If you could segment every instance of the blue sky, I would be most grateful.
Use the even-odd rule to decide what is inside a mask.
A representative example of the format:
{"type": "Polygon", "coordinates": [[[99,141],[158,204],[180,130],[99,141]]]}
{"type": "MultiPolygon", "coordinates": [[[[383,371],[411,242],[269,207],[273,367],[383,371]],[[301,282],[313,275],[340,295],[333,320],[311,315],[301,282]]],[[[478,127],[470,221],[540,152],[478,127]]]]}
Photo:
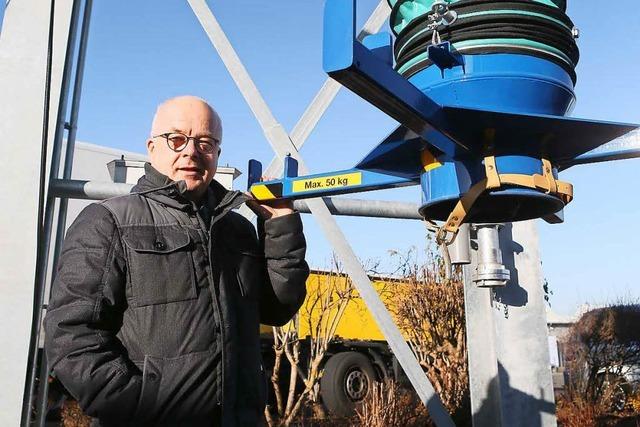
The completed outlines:
{"type": "MultiPolygon", "coordinates": [[[[142,152],[155,106],[164,99],[181,94],[196,94],[212,102],[224,120],[223,164],[227,163],[245,172],[249,157],[268,163],[273,155],[260,129],[185,0],[141,1],[132,2],[116,1],[94,3],[78,134],[78,140],[134,151],[142,152]]],[[[574,183],[576,198],[565,211],[565,224],[552,226],[542,222],[539,226],[544,273],[554,293],[551,300],[554,310],[571,314],[579,304],[611,301],[623,296],[640,297],[640,289],[635,268],[637,242],[640,237],[640,205],[637,194],[640,159],[607,164],[580,166],[563,173],[561,178],[574,183]]],[[[326,78],[321,66],[322,0],[282,0],[275,2],[253,0],[213,1],[208,2],[273,112],[287,130],[291,129],[326,78]]],[[[620,0],[613,7],[596,0],[570,0],[568,13],[581,31],[577,91],[578,101],[573,116],[627,122],[640,122],[640,82],[640,40],[636,35],[640,14],[637,0],[620,0]]],[[[394,121],[343,88],[301,151],[312,173],[351,167],[396,125],[394,121]]],[[[394,262],[388,260],[387,250],[424,249],[426,232],[419,222],[393,220],[341,218],[337,219],[361,259],[370,262],[381,261],[383,269],[390,270],[394,262]]],[[[327,267],[331,249],[311,216],[305,216],[310,262],[314,267],[327,267]]],[[[415,202],[421,201],[417,187],[371,193],[357,197],[415,202]]],[[[359,0],[360,21],[364,20],[378,2],[374,0],[359,0]]],[[[238,178],[237,187],[244,189],[245,175],[238,178]]]]}

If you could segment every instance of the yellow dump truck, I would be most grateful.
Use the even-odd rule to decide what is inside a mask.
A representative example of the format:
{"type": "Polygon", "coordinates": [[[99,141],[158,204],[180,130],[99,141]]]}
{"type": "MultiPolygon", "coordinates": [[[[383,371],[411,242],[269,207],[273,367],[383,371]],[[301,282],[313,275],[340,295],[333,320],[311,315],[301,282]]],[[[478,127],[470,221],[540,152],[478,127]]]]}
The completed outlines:
{"type": "MultiPolygon", "coordinates": [[[[391,377],[403,382],[404,376],[399,365],[363,301],[355,290],[349,291],[347,275],[315,270],[311,272],[306,284],[307,288],[307,297],[297,316],[287,327],[294,327],[302,344],[302,354],[308,354],[308,349],[313,339],[331,333],[330,323],[339,314],[340,306],[344,305],[340,318],[323,361],[323,370],[320,385],[320,393],[325,407],[334,414],[345,416],[352,414],[355,404],[365,398],[373,382],[391,377]]],[[[371,277],[373,284],[387,307],[393,307],[394,297],[402,286],[402,282],[393,278],[371,277]]],[[[263,325],[261,329],[264,356],[267,372],[271,372],[273,356],[273,331],[271,327],[263,325]]]]}

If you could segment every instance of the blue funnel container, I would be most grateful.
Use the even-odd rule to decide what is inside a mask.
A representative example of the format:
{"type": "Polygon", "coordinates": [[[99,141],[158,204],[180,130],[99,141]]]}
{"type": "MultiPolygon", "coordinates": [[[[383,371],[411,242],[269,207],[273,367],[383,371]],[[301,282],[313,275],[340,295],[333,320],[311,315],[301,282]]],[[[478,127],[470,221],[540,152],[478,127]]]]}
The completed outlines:
{"type": "MultiPolygon", "coordinates": [[[[445,6],[438,11],[433,0],[391,0],[392,11],[390,24],[396,36],[394,47],[396,70],[430,98],[442,106],[510,113],[563,116],[569,113],[575,103],[574,84],[578,52],[572,33],[573,24],[564,13],[564,2],[547,0],[491,1],[467,0],[440,2],[445,6]],[[447,16],[438,22],[438,14],[447,16]]],[[[420,212],[426,218],[446,220],[457,202],[475,184],[487,178],[483,158],[493,155],[499,174],[542,175],[544,151],[535,149],[528,153],[523,145],[542,146],[544,141],[536,140],[535,132],[523,140],[512,140],[512,150],[503,143],[499,149],[495,143],[496,136],[505,139],[505,132],[498,123],[493,128],[487,123],[478,123],[484,119],[473,114],[460,114],[449,118],[451,128],[484,127],[484,132],[466,135],[462,143],[476,148],[473,156],[455,158],[435,153],[441,166],[425,168],[421,176],[423,202],[420,212]]],[[[558,196],[534,189],[505,185],[497,189],[487,191],[476,200],[466,218],[465,222],[503,222],[538,218],[561,210],[565,203],[558,196]]]]}

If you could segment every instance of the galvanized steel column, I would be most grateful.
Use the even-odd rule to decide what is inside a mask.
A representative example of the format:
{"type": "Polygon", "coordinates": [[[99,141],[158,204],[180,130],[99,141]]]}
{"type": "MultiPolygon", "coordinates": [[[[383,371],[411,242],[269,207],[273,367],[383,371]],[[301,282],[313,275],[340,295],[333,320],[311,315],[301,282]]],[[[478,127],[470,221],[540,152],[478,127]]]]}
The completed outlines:
{"type": "Polygon", "coordinates": [[[473,251],[473,263],[465,268],[465,298],[473,426],[556,426],[555,407],[549,357],[542,270],[538,246],[538,238],[535,220],[508,224],[500,230],[500,244],[504,265],[510,270],[511,278],[507,286],[492,289],[477,287],[472,280],[478,251],[473,251]]]}
{"type": "MultiPolygon", "coordinates": [[[[0,324],[0,341],[4,345],[0,354],[0,425],[14,426],[20,423],[32,318],[37,245],[39,177],[37,172],[41,166],[41,152],[45,75],[49,24],[50,2],[33,0],[7,2],[0,40],[0,105],[0,133],[3,139],[0,149],[0,156],[3,160],[5,176],[0,182],[0,254],[0,324]]],[[[56,5],[54,43],[52,66],[49,141],[53,136],[72,1],[57,0],[56,5]]]]}

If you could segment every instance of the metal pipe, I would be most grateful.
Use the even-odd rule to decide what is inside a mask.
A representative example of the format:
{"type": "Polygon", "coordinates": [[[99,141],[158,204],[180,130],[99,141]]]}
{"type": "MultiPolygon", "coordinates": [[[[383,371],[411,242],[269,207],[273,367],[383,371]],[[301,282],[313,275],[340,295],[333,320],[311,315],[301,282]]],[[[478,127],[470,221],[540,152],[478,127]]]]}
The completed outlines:
{"type": "Polygon", "coordinates": [[[459,229],[458,234],[453,243],[448,248],[449,256],[452,264],[457,265],[463,265],[471,263],[470,250],[470,224],[463,224],[459,229]]]}
{"type": "Polygon", "coordinates": [[[40,381],[39,382],[38,392],[36,402],[36,412],[34,425],[41,427],[45,427],[46,412],[48,404],[48,398],[49,380],[48,382],[49,371],[48,360],[46,356],[46,352],[42,351],[40,362],[39,377],[40,381]]]}
{"type": "MultiPolygon", "coordinates": [[[[67,128],[68,130],[67,141],[64,160],[63,179],[70,179],[72,172],[79,111],[88,39],[92,6],[92,0],[85,0],[76,65],[76,72],[74,80],[70,117],[67,128]]],[[[48,360],[44,351],[40,363],[40,385],[37,398],[36,426],[45,427],[49,383],[48,379],[49,371],[48,360]]],[[[57,265],[65,235],[68,204],[68,198],[60,198],[53,259],[52,266],[57,265]]],[[[55,278],[55,267],[51,276],[51,287],[55,278]]]]}
{"type": "MultiPolygon", "coordinates": [[[[324,200],[331,213],[335,215],[347,216],[370,217],[404,219],[423,220],[418,211],[418,205],[413,203],[384,201],[368,200],[344,198],[335,198],[325,197],[324,200]]],[[[306,200],[296,200],[294,203],[294,208],[303,213],[311,213],[306,200]]]]}
{"type": "MultiPolygon", "coordinates": [[[[42,319],[42,306],[44,298],[47,265],[55,205],[55,199],[48,194],[46,204],[42,226],[42,240],[39,242],[34,284],[34,302],[32,324],[25,387],[25,394],[23,402],[22,424],[29,424],[31,420],[31,410],[34,404],[36,375],[38,368],[38,345],[42,319]]],[[[80,4],[79,0],[73,0],[62,76],[62,81],[56,123],[56,128],[51,159],[49,179],[57,177],[59,170],[62,145],[62,137],[64,130],[64,117],[66,110],[70,76],[72,69],[72,61],[76,39],[80,4]]]]}
{"type": "MultiPolygon", "coordinates": [[[[324,200],[332,214],[344,216],[373,217],[383,218],[420,220],[423,218],[418,213],[418,205],[413,203],[339,198],[325,197],[324,200]]],[[[101,200],[112,197],[129,194],[133,184],[92,181],[61,179],[51,180],[50,188],[51,194],[55,197],[77,199],[101,200]]],[[[306,200],[296,200],[293,207],[301,213],[311,213],[306,200]]]]}
{"type": "Polygon", "coordinates": [[[473,280],[479,287],[498,287],[505,286],[510,278],[510,272],[502,263],[502,256],[499,239],[499,230],[503,224],[480,224],[476,226],[477,231],[478,253],[477,268],[475,276],[473,280]]]}
{"type": "Polygon", "coordinates": [[[129,194],[133,185],[131,184],[95,181],[73,180],[68,180],[56,179],[51,181],[50,186],[50,190],[53,197],[76,199],[103,200],[112,197],[129,194]]]}
{"type": "MultiPolygon", "coordinates": [[[[82,85],[85,65],[91,14],[93,0],[86,0],[84,8],[80,39],[78,56],[76,64],[76,73],[74,82],[72,102],[70,115],[63,173],[63,179],[70,179],[72,174],[75,146],[77,132],[79,111],[82,89],[82,85]]],[[[66,223],[68,203],[68,198],[62,198],[60,202],[56,235],[56,240],[54,249],[53,266],[57,265],[58,258],[64,238],[64,234],[66,229],[66,223]]],[[[52,274],[52,283],[54,278],[52,274]]]]}

